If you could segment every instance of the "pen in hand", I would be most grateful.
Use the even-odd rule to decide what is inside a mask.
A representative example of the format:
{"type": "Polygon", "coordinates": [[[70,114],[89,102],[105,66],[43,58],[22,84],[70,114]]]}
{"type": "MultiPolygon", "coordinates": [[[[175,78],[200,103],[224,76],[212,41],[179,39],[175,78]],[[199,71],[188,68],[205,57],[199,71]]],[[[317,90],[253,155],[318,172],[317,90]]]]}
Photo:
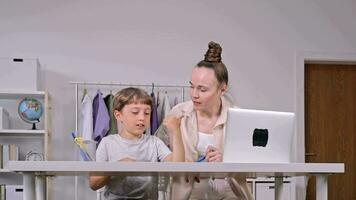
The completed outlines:
{"type": "Polygon", "coordinates": [[[201,162],[205,160],[205,156],[200,156],[196,162],[201,162]]]}

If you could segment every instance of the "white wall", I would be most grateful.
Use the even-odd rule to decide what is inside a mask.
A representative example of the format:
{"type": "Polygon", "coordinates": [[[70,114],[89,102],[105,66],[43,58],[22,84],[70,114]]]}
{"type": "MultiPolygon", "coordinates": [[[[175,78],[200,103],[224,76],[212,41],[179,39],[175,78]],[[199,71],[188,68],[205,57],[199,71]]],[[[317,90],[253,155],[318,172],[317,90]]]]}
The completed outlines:
{"type": "MultiPolygon", "coordinates": [[[[0,5],[0,57],[38,57],[42,66],[43,87],[51,92],[53,107],[53,160],[74,160],[73,149],[68,133],[74,129],[74,87],[67,82],[72,80],[87,81],[141,83],[187,84],[192,66],[202,59],[210,39],[220,42],[223,48],[223,59],[229,70],[233,95],[241,107],[287,111],[295,111],[296,98],[295,85],[296,53],[302,51],[333,52],[356,52],[356,2],[351,0],[290,0],[252,1],[248,0],[230,1],[114,1],[75,1],[71,0],[53,1],[19,1],[1,0],[0,5]]],[[[54,182],[54,199],[74,199],[73,178],[56,178],[54,182]]],[[[87,192],[80,199],[95,199],[93,193],[87,192]]]]}

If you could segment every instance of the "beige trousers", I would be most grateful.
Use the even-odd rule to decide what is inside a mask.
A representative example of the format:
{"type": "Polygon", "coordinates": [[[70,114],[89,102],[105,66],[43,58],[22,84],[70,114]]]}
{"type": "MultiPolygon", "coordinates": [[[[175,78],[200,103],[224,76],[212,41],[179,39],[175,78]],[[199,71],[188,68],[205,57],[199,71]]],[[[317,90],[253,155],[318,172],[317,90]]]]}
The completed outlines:
{"type": "Polygon", "coordinates": [[[194,177],[173,177],[173,181],[171,187],[171,200],[211,200],[209,199],[217,200],[251,200],[253,199],[250,191],[246,184],[246,180],[241,178],[236,180],[234,178],[216,179],[207,178],[199,180],[201,181],[198,183],[194,181],[194,177]]]}

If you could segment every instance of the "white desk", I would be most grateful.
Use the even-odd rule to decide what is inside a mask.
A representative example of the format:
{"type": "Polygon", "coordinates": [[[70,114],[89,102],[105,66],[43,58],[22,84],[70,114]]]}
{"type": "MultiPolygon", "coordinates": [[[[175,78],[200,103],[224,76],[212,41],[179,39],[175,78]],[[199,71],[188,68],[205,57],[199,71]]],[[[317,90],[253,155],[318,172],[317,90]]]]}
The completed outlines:
{"type": "MultiPolygon", "coordinates": [[[[59,161],[10,161],[8,164],[8,169],[13,172],[21,172],[24,177],[23,181],[24,185],[24,200],[35,200],[35,177],[40,185],[37,189],[37,194],[45,192],[45,182],[43,177],[50,176],[78,176],[101,175],[114,175],[118,176],[133,175],[173,175],[171,176],[184,175],[206,177],[220,177],[233,176],[237,174],[248,177],[276,177],[276,199],[279,199],[283,177],[307,176],[316,175],[317,200],[327,200],[327,176],[336,173],[344,173],[344,164],[339,163],[335,164],[327,163],[240,163],[169,163],[133,162],[122,163],[116,162],[112,163],[102,162],[59,161]]],[[[45,195],[39,195],[36,199],[45,199],[45,195]]]]}

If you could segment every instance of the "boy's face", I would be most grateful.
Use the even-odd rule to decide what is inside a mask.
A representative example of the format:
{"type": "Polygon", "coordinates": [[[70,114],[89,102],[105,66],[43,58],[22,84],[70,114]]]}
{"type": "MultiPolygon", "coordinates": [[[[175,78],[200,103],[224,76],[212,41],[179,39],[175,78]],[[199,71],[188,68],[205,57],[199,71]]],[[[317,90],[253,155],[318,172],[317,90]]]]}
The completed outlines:
{"type": "Polygon", "coordinates": [[[124,137],[129,139],[138,138],[143,134],[147,127],[149,127],[150,121],[151,106],[146,104],[136,103],[131,103],[133,104],[128,104],[124,106],[122,110],[120,111],[115,110],[114,112],[115,118],[116,116],[117,121],[122,123],[122,130],[121,135],[124,137]]]}

